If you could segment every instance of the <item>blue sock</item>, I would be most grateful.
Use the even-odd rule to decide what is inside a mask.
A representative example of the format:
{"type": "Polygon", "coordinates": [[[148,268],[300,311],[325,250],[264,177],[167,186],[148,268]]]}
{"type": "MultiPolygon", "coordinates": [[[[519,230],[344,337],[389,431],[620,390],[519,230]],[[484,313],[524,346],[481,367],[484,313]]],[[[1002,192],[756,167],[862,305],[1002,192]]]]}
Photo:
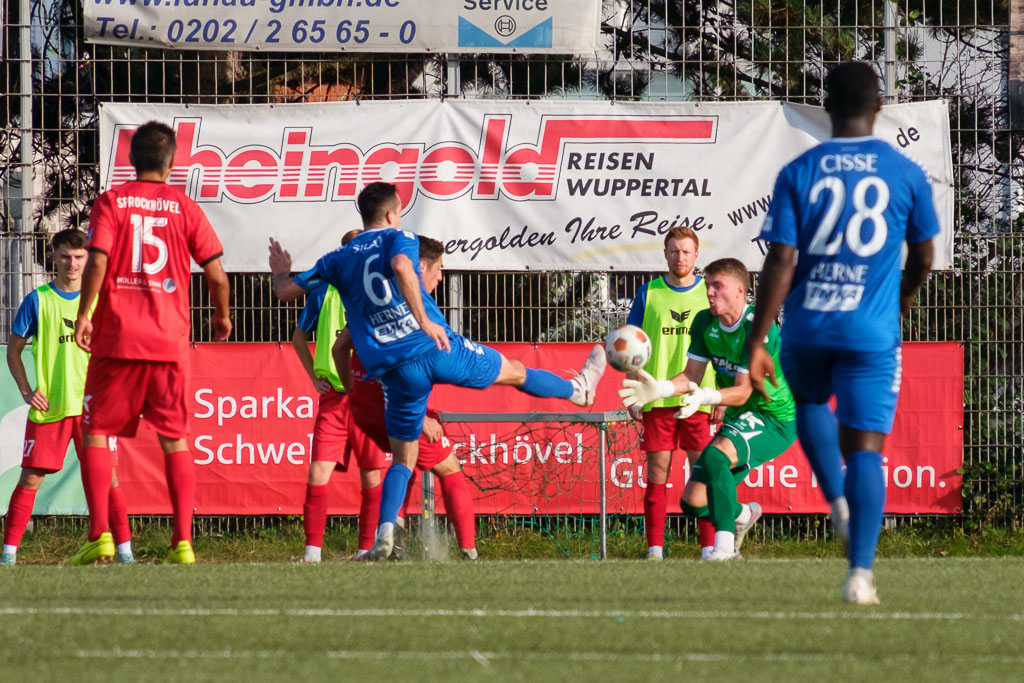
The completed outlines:
{"type": "Polygon", "coordinates": [[[570,380],[565,379],[545,370],[526,368],[526,381],[518,389],[523,392],[536,397],[546,398],[550,397],[567,399],[572,396],[574,387],[570,380]]]}
{"type": "Polygon", "coordinates": [[[843,495],[844,485],[843,461],[838,441],[838,422],[828,403],[817,404],[803,403],[796,406],[796,424],[800,444],[808,459],[826,501],[831,502],[843,495]]]}
{"type": "Polygon", "coordinates": [[[882,465],[882,455],[876,452],[856,451],[846,458],[847,470],[845,484],[845,493],[850,509],[850,533],[849,556],[851,568],[872,569],[876,549],[881,529],[886,493],[882,465]]]}
{"type": "Polygon", "coordinates": [[[379,519],[378,525],[387,522],[396,523],[398,513],[403,506],[409,481],[412,476],[412,471],[403,464],[398,463],[390,465],[383,482],[379,519]]]}

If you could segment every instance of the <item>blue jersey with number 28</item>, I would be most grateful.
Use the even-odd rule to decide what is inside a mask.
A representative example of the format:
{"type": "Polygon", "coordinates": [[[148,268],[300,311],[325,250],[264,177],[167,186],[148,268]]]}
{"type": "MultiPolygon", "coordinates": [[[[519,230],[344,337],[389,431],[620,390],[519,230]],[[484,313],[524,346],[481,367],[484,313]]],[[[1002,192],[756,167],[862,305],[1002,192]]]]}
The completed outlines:
{"type": "MultiPolygon", "coordinates": [[[[354,346],[369,376],[377,376],[410,360],[435,347],[435,342],[421,330],[399,290],[396,277],[391,267],[391,259],[398,254],[404,254],[410,259],[419,275],[419,246],[417,237],[409,232],[391,228],[377,228],[363,231],[346,245],[321,257],[314,269],[298,276],[295,280],[309,292],[322,280],[335,286],[341,296],[354,346]]],[[[420,290],[425,311],[431,320],[445,328],[450,339],[454,335],[433,298],[424,289],[421,281],[420,290]]]]}
{"type": "Polygon", "coordinates": [[[821,143],[785,166],[777,177],[771,205],[759,238],[796,247],[799,252],[792,285],[785,303],[782,337],[796,346],[875,351],[891,349],[900,343],[899,294],[903,242],[916,243],[931,239],[940,232],[925,169],[886,142],[874,137],[837,138],[821,143]]]}

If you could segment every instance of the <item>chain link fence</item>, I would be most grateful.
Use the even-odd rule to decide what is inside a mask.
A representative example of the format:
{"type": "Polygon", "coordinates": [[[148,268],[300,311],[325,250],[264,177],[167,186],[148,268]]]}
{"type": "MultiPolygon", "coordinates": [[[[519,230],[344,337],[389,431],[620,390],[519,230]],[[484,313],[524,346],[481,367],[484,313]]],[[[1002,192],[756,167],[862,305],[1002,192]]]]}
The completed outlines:
{"type": "MultiPolygon", "coordinates": [[[[955,187],[955,262],[953,270],[933,274],[903,332],[908,341],[963,341],[966,361],[965,418],[965,519],[972,524],[1020,523],[1024,502],[1024,266],[1021,132],[1011,130],[1008,97],[1010,2],[962,0],[835,0],[826,3],[789,0],[604,0],[600,51],[586,56],[317,54],[173,51],[91,45],[84,41],[81,0],[32,0],[24,17],[16,0],[6,0],[2,40],[4,90],[0,144],[0,342],[6,341],[20,298],[47,280],[46,234],[71,226],[85,226],[98,186],[98,111],[100,102],[263,103],[456,97],[506,99],[554,98],[629,101],[713,101],[766,99],[821,103],[823,77],[830,65],[850,58],[872,61],[883,76],[889,103],[945,98],[950,111],[955,187]]],[[[484,342],[592,341],[623,320],[636,288],[655,273],[448,272],[437,298],[470,336],[484,342]]],[[[273,299],[267,273],[231,274],[237,341],[284,342],[289,339],[302,303],[283,305],[273,299]]],[[[194,340],[208,341],[210,306],[206,289],[192,279],[194,340]]],[[[779,520],[774,529],[801,527],[807,520],[779,520]]]]}

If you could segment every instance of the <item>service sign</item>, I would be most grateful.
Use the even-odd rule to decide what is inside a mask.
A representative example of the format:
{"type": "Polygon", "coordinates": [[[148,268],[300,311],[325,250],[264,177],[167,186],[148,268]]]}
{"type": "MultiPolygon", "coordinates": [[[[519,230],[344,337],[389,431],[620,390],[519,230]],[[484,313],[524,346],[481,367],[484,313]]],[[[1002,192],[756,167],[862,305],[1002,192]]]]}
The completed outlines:
{"type": "Polygon", "coordinates": [[[244,51],[298,51],[500,53],[566,54],[593,53],[597,48],[601,0],[375,0],[85,0],[86,38],[93,43],[169,48],[244,51]]]}
{"type": "MultiPolygon", "coordinates": [[[[396,184],[403,204],[402,228],[443,241],[447,268],[469,270],[590,270],[663,271],[663,235],[674,226],[690,226],[701,239],[700,265],[725,256],[740,258],[752,270],[760,270],[766,246],[757,240],[780,168],[831,133],[822,108],[773,102],[717,103],[630,103],[539,101],[535,102],[446,100],[288,105],[191,106],[140,104],[105,104],[101,116],[101,177],[104,190],[134,179],[128,144],[137,125],[156,118],[177,130],[178,151],[170,180],[201,204],[225,245],[224,267],[236,271],[266,271],[266,243],[273,235],[293,254],[295,268],[311,268],[318,257],[337,247],[344,232],[362,224],[354,201],[363,187],[377,180],[396,184]]],[[[941,101],[885,106],[876,126],[876,134],[921,162],[930,175],[942,232],[936,243],[935,268],[949,268],[952,254],[952,172],[947,108],[941,101]]]]}

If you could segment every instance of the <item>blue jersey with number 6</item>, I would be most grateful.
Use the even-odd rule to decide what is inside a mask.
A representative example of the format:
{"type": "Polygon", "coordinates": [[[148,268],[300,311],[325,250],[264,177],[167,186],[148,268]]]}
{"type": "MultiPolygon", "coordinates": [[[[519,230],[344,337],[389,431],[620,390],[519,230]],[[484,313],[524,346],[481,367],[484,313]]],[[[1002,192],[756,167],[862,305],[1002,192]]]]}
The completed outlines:
{"type": "Polygon", "coordinates": [[[759,238],[796,247],[798,256],[793,282],[784,307],[783,339],[798,346],[873,351],[890,350],[900,343],[899,294],[903,242],[916,243],[928,240],[940,233],[927,175],[921,166],[884,141],[873,137],[835,138],[817,145],[784,167],[777,178],[769,212],[759,238]]]}
{"type": "MultiPolygon", "coordinates": [[[[397,279],[391,266],[391,259],[398,254],[407,255],[419,275],[419,239],[412,233],[391,228],[366,229],[345,246],[323,256],[312,270],[296,277],[296,282],[310,292],[321,280],[335,286],[342,298],[353,343],[369,377],[374,377],[417,357],[435,346],[435,342],[420,329],[397,285],[397,279]]],[[[421,281],[420,290],[425,311],[431,320],[445,328],[450,339],[454,335],[433,298],[424,289],[421,281]]]]}

